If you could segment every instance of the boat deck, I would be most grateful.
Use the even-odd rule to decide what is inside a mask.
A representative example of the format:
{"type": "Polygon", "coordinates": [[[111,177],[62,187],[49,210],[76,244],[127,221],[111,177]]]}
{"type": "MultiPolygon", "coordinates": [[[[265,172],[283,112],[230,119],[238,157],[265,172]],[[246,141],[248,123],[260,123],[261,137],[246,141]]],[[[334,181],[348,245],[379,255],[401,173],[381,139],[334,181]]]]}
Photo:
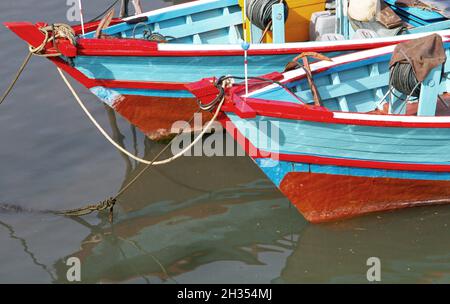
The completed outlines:
{"type": "MultiPolygon", "coordinates": [[[[439,96],[440,98],[437,99],[437,106],[435,116],[450,116],[450,93],[446,93],[439,96]]],[[[405,114],[400,115],[413,116],[417,116],[419,102],[407,103],[405,114]]],[[[378,109],[371,111],[366,112],[369,114],[386,115],[390,114],[389,111],[389,104],[385,103],[383,109],[378,109]]]]}

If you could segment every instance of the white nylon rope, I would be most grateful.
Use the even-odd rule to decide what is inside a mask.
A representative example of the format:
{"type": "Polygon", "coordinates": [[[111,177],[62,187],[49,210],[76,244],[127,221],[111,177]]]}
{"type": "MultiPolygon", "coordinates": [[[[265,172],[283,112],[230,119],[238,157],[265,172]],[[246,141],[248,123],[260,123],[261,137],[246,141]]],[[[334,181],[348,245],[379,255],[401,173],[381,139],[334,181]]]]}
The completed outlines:
{"type": "Polygon", "coordinates": [[[85,113],[94,125],[109,142],[115,147],[123,153],[135,160],[141,163],[154,166],[166,164],[171,162],[179,158],[189,150],[205,135],[217,118],[220,112],[222,106],[224,102],[225,98],[223,98],[217,107],[214,115],[200,134],[196,137],[194,141],[181,151],[175,155],[167,159],[159,161],[149,161],[141,158],[129,152],[113,140],[108,134],[100,125],[91,114],[79,97],[70,83],[60,68],[58,67],[57,69],[65,83],[80,106],[85,113]]]}

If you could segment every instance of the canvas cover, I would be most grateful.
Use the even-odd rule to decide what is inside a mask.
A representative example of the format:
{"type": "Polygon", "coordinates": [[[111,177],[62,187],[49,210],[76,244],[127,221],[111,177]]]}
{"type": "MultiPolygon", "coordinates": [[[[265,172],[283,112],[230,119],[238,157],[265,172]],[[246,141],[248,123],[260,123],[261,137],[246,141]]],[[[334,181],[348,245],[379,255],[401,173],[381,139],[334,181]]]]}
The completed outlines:
{"type": "Polygon", "coordinates": [[[380,0],[353,0],[349,1],[348,12],[348,16],[354,20],[362,22],[367,22],[373,19],[379,9],[380,0]]]}
{"type": "Polygon", "coordinates": [[[381,10],[377,13],[376,17],[376,21],[377,21],[387,28],[390,29],[401,27],[403,25],[403,21],[402,20],[389,6],[385,5],[383,5],[381,10]]]}
{"type": "Polygon", "coordinates": [[[450,0],[400,0],[396,0],[396,5],[402,6],[400,5],[416,7],[427,9],[430,9],[436,11],[440,13],[447,18],[450,18],[450,0]]]}
{"type": "Polygon", "coordinates": [[[416,77],[419,82],[422,82],[427,76],[432,69],[446,61],[446,57],[441,36],[434,34],[428,36],[404,42],[401,43],[396,46],[391,59],[390,64],[391,67],[399,62],[406,63],[410,63],[412,66],[416,77]]]}

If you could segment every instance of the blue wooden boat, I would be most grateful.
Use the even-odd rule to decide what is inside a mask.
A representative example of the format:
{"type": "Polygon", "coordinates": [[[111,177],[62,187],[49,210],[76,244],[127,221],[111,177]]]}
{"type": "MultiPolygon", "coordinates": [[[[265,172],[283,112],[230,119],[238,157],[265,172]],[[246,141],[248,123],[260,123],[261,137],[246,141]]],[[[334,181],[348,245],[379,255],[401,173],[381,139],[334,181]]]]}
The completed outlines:
{"type": "MultiPolygon", "coordinates": [[[[404,84],[409,74],[404,74],[398,79],[391,73],[390,64],[396,45],[334,57],[332,61],[322,61],[311,64],[312,79],[322,100],[319,106],[315,101],[314,92],[304,69],[297,69],[283,73],[274,73],[261,77],[277,83],[261,85],[261,78],[249,84],[251,92],[247,94],[241,82],[228,89],[224,105],[222,123],[229,132],[243,147],[255,162],[291,201],[309,221],[318,222],[340,219],[376,211],[396,209],[411,206],[446,203],[450,201],[450,108],[448,102],[450,63],[450,40],[444,37],[441,49],[445,55],[427,58],[442,58],[443,63],[435,66],[411,91],[420,88],[420,93],[406,94],[396,82],[404,84]]],[[[218,90],[208,81],[203,81],[188,87],[203,101],[218,90]]]]}
{"type": "MultiPolygon", "coordinates": [[[[175,120],[188,119],[196,105],[192,96],[183,85],[211,75],[220,76],[226,74],[243,75],[243,54],[242,43],[245,37],[243,13],[239,0],[200,0],[152,11],[122,20],[115,19],[96,36],[98,22],[86,24],[84,34],[80,26],[74,27],[77,45],[71,45],[58,40],[59,47],[55,50],[55,44],[50,43],[44,46],[41,55],[61,52],[63,56],[48,58],[66,72],[152,138],[163,136],[175,120]],[[156,36],[165,40],[157,42],[156,36]]],[[[287,0],[290,13],[285,27],[283,5],[273,5],[273,29],[269,34],[271,43],[258,43],[263,34],[261,29],[249,23],[249,34],[252,44],[248,51],[249,73],[254,76],[281,70],[296,54],[307,51],[321,52],[331,56],[348,52],[393,44],[422,35],[427,32],[450,28],[450,21],[437,12],[429,12],[414,8],[408,8],[408,16],[401,16],[410,23],[412,16],[424,18],[427,22],[408,29],[406,35],[362,40],[308,41],[308,20],[313,12],[324,9],[325,0],[287,0]]],[[[44,41],[44,35],[41,31],[43,23],[12,22],[5,25],[34,48],[44,41]]],[[[350,27],[344,17],[342,29],[350,27]]]]}

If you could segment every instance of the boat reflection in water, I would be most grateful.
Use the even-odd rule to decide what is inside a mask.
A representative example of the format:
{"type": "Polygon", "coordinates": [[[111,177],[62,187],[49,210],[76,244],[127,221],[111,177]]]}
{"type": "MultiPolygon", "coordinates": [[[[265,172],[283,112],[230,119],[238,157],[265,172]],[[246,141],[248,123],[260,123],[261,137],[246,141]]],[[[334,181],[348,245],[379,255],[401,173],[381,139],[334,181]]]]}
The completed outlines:
{"type": "Polygon", "coordinates": [[[345,283],[349,282],[368,283],[367,274],[369,267],[366,263],[370,257],[379,258],[381,263],[381,283],[450,283],[450,244],[447,240],[450,232],[450,206],[435,206],[433,207],[419,207],[405,210],[401,212],[386,212],[334,223],[318,225],[308,225],[301,231],[301,235],[295,250],[288,258],[278,282],[289,283],[345,283]]]}
{"type": "MultiPolygon", "coordinates": [[[[83,282],[142,282],[219,283],[260,282],[264,283],[341,282],[367,282],[367,258],[380,257],[382,282],[450,282],[450,243],[442,241],[448,239],[450,223],[450,206],[416,208],[399,212],[378,213],[340,222],[316,225],[308,224],[246,157],[190,157],[165,166],[152,169],[120,200],[114,226],[109,225],[106,215],[101,217],[101,223],[94,226],[82,220],[76,220],[91,230],[82,242],[80,250],[56,261],[56,282],[66,282],[66,258],[75,256],[81,259],[83,282]]],[[[125,185],[142,167],[128,160],[125,185]]],[[[147,159],[162,148],[146,139],[147,159]]],[[[110,112],[110,122],[117,140],[122,136],[116,126],[114,113],[110,112]]]]}
{"type": "MultiPolygon", "coordinates": [[[[83,220],[75,219],[92,230],[82,243],[80,250],[67,256],[81,258],[83,283],[98,282],[172,282],[176,280],[192,282],[224,282],[239,273],[239,277],[232,280],[238,282],[268,282],[279,275],[284,266],[286,258],[293,251],[298,232],[306,223],[296,210],[258,170],[250,160],[245,157],[188,157],[165,166],[152,168],[128,191],[123,195],[118,203],[114,224],[110,226],[105,215],[99,225],[94,226],[83,220]]],[[[123,186],[131,180],[145,165],[138,165],[125,157],[127,172],[123,186]]],[[[66,258],[61,259],[55,264],[58,282],[66,282],[66,258]]],[[[163,147],[145,138],[146,158],[150,159],[163,147]]],[[[113,112],[108,112],[115,139],[120,140],[123,136],[118,129],[113,112]]]]}
{"type": "MultiPolygon", "coordinates": [[[[117,204],[114,224],[110,226],[106,214],[101,214],[95,224],[92,216],[85,219],[72,218],[77,226],[87,228],[87,233],[82,230],[70,228],[73,234],[63,233],[63,238],[71,240],[69,248],[64,241],[60,251],[63,255],[54,254],[55,249],[43,238],[26,239],[10,224],[0,222],[14,241],[19,240],[25,254],[34,262],[33,266],[47,272],[52,282],[67,283],[66,273],[68,268],[65,262],[70,257],[78,257],[81,261],[81,278],[83,283],[113,282],[176,283],[313,283],[353,282],[366,283],[367,258],[378,257],[381,261],[381,278],[383,283],[418,282],[450,282],[450,245],[447,241],[450,227],[450,206],[416,208],[399,212],[378,213],[340,222],[314,225],[308,224],[246,157],[188,157],[163,167],[156,167],[146,173],[117,204]],[[46,261],[53,255],[52,263],[46,261]]],[[[125,157],[126,163],[125,185],[142,167],[125,157]]],[[[124,137],[118,129],[115,115],[111,112],[109,116],[115,139],[124,141],[124,137]]],[[[146,156],[154,155],[162,146],[145,139],[146,156]]],[[[136,151],[138,147],[134,133],[124,129],[126,136],[134,139],[136,151]]],[[[66,220],[59,221],[65,227],[69,226],[66,220]]],[[[52,230],[65,228],[54,226],[52,230]]],[[[54,237],[54,231],[48,235],[54,237]]]]}

